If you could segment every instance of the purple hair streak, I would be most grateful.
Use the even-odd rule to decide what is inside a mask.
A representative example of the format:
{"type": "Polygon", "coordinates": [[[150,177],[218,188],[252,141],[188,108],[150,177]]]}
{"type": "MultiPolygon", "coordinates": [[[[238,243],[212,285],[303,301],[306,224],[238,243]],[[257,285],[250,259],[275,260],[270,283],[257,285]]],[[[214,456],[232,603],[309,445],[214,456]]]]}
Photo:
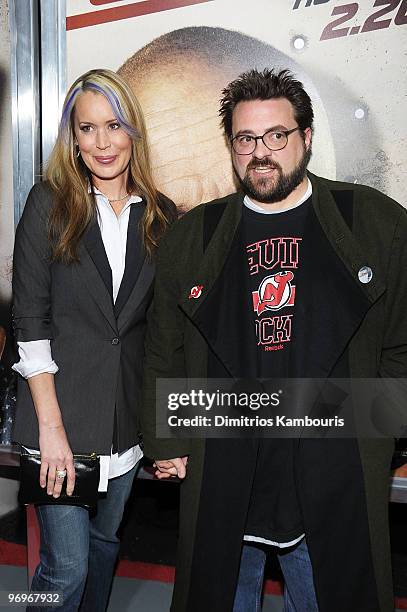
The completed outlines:
{"type": "Polygon", "coordinates": [[[104,88],[96,83],[88,82],[83,86],[79,85],[73,90],[64,107],[61,119],[61,128],[64,133],[67,134],[67,130],[75,100],[78,94],[90,90],[102,95],[107,99],[111,106],[116,119],[127,134],[133,139],[140,138],[139,132],[127,122],[124,116],[122,107],[119,99],[115,92],[109,87],[104,88]]]}

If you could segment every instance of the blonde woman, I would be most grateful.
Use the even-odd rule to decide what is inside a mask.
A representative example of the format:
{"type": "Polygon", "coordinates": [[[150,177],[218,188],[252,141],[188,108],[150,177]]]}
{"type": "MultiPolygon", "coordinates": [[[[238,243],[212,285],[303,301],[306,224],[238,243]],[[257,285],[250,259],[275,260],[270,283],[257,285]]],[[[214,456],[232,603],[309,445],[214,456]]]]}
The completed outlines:
{"type": "Polygon", "coordinates": [[[142,452],[139,445],[138,413],[147,307],[151,299],[155,248],[167,226],[175,219],[175,206],[155,188],[150,165],[148,143],[142,111],[130,88],[117,74],[108,70],[92,70],[74,81],[65,99],[58,137],[46,170],[46,181],[35,185],[31,191],[16,233],[13,286],[15,330],[21,359],[14,367],[20,373],[14,439],[26,447],[39,450],[41,457],[40,483],[51,497],[59,497],[65,478],[67,494],[72,494],[76,482],[72,454],[95,453],[101,456],[100,496],[96,513],[79,506],[47,504],[37,507],[41,536],[41,556],[32,584],[33,591],[62,591],[64,600],[59,612],[79,610],[106,610],[119,543],[116,534],[142,452]]]}

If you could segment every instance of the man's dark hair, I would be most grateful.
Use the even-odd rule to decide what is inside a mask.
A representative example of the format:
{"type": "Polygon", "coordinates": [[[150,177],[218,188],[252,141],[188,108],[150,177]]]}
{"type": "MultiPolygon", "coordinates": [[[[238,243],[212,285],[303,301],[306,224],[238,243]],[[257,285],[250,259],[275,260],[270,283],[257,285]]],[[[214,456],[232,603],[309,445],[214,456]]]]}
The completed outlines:
{"type": "Polygon", "coordinates": [[[222,92],[221,104],[219,113],[226,136],[230,139],[232,135],[232,115],[237,104],[242,101],[263,100],[286,98],[292,105],[294,109],[294,115],[299,127],[303,131],[308,127],[312,128],[314,116],[311,99],[304,89],[303,84],[294,78],[293,74],[288,69],[275,73],[271,68],[260,71],[253,69],[242,74],[228,85],[222,92]]]}

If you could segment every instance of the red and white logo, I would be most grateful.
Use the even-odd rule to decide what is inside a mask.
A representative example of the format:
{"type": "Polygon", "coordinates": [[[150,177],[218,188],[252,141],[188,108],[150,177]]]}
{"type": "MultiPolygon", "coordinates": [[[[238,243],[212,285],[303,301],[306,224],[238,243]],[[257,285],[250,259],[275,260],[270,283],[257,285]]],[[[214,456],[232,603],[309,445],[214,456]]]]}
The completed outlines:
{"type": "Polygon", "coordinates": [[[259,315],[265,310],[277,311],[285,306],[289,306],[294,304],[295,292],[295,287],[291,283],[294,277],[293,271],[283,271],[264,278],[259,287],[258,291],[253,292],[253,303],[254,309],[259,315]]]}
{"type": "Polygon", "coordinates": [[[199,285],[192,287],[192,288],[189,295],[189,299],[193,298],[196,299],[200,297],[202,293],[203,285],[199,285]]]}

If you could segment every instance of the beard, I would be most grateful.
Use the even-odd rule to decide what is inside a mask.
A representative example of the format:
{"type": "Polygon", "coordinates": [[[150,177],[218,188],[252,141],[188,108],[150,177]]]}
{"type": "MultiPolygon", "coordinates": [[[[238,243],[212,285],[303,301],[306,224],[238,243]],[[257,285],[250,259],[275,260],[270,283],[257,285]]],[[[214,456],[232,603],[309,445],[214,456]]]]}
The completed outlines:
{"type": "Polygon", "coordinates": [[[276,203],[285,200],[296,187],[301,183],[305,176],[307,167],[309,163],[312,153],[310,144],[308,150],[304,147],[304,152],[302,157],[294,169],[288,174],[284,173],[281,166],[274,160],[254,158],[247,166],[244,178],[238,177],[244,192],[251,198],[257,201],[265,203],[276,203]],[[257,167],[270,167],[276,169],[277,177],[273,179],[259,176],[255,181],[249,171],[257,167]]]}

